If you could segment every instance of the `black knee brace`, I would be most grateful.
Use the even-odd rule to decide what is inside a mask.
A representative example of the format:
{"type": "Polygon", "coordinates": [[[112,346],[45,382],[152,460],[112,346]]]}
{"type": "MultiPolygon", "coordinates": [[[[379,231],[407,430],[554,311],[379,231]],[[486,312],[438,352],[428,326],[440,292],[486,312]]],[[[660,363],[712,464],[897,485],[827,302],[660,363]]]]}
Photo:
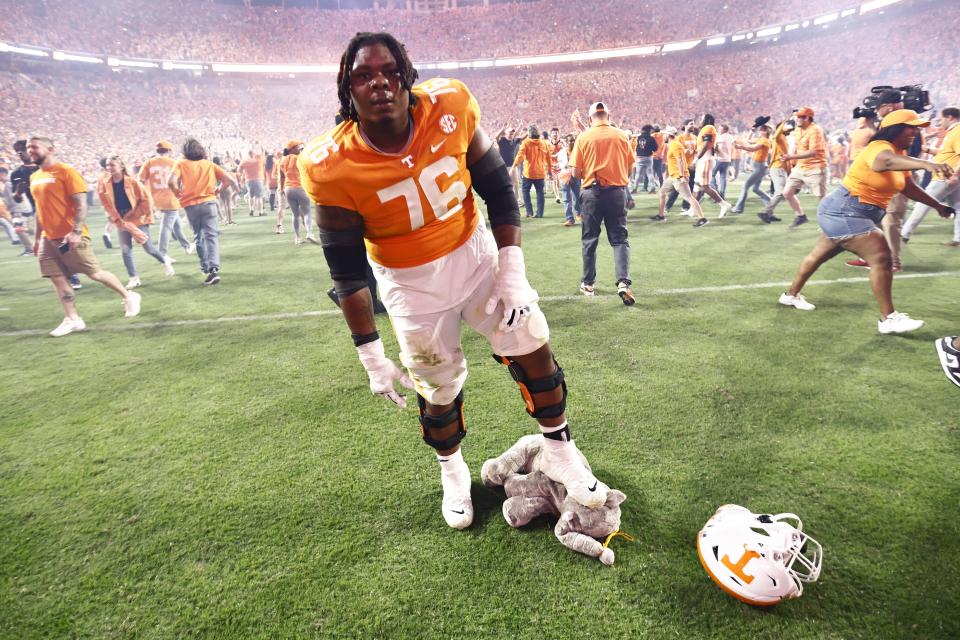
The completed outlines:
{"type": "Polygon", "coordinates": [[[466,434],[466,429],[462,411],[463,401],[463,390],[455,397],[453,408],[439,416],[433,416],[426,413],[426,400],[417,393],[421,431],[424,442],[438,451],[450,449],[460,443],[466,434]],[[446,427],[455,421],[459,430],[453,435],[441,441],[431,437],[430,430],[446,427]]]}
{"type": "Polygon", "coordinates": [[[507,366],[511,376],[520,388],[528,414],[535,418],[556,418],[562,415],[565,411],[567,392],[563,371],[554,358],[554,362],[556,369],[552,375],[543,378],[535,379],[528,378],[525,372],[517,362],[505,356],[494,354],[494,359],[507,366]],[[533,398],[533,394],[551,391],[559,387],[562,387],[562,398],[558,403],[544,406],[537,406],[533,398]]]}

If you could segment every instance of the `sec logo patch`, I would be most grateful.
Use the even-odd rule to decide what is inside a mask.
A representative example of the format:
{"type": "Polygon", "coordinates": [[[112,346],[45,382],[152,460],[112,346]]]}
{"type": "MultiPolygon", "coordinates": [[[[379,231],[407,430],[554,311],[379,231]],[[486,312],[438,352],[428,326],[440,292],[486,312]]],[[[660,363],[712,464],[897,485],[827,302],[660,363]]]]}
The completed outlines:
{"type": "Polygon", "coordinates": [[[441,117],[439,123],[440,129],[446,134],[450,134],[454,132],[458,125],[456,118],[451,114],[446,114],[441,117]]]}

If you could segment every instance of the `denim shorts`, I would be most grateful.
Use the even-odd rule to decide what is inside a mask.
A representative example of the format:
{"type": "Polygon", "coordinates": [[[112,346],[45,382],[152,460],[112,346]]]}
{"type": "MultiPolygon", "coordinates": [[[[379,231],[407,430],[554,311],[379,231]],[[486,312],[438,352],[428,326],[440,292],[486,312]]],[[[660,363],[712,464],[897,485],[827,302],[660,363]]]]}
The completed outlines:
{"type": "Polygon", "coordinates": [[[878,227],[885,214],[885,210],[875,205],[862,203],[857,196],[853,196],[845,187],[840,186],[824,198],[818,207],[817,222],[823,233],[831,240],[840,241],[869,233],[878,227]]]}

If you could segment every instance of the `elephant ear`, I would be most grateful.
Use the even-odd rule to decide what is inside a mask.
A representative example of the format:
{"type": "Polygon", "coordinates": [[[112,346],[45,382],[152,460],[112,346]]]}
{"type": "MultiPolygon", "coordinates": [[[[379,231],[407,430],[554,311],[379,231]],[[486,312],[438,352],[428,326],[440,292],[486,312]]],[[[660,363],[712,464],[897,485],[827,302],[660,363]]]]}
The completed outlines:
{"type": "Polygon", "coordinates": [[[622,492],[618,490],[613,489],[613,490],[608,491],[607,498],[605,505],[611,508],[616,507],[626,500],[626,495],[622,492]]]}

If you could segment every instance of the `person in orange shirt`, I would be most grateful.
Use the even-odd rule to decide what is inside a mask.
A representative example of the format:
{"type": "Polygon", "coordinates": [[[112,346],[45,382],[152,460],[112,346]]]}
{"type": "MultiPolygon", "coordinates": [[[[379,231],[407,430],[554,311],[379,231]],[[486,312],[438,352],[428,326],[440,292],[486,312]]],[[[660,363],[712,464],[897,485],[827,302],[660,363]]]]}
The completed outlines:
{"type": "Polygon", "coordinates": [[[550,151],[550,171],[551,183],[556,203],[561,205],[562,201],[561,197],[562,189],[559,179],[560,166],[558,160],[558,155],[564,148],[564,144],[560,139],[560,133],[559,128],[555,127],[550,130],[548,143],[550,151]]]}
{"type": "Polygon", "coordinates": [[[709,223],[705,217],[699,203],[693,196],[689,184],[689,174],[687,164],[687,149],[677,131],[674,127],[667,127],[664,131],[667,152],[665,164],[667,173],[658,194],[659,207],[658,214],[649,218],[655,222],[665,222],[665,213],[667,206],[668,198],[675,200],[679,195],[688,205],[697,221],[693,226],[698,229],[709,223]]]}
{"type": "Polygon", "coordinates": [[[523,197],[526,217],[543,218],[545,203],[545,178],[549,171],[550,151],[547,142],[541,139],[539,130],[536,125],[530,125],[528,129],[528,135],[521,143],[514,160],[513,167],[518,167],[523,164],[521,184],[521,190],[523,197]],[[535,188],[537,201],[536,215],[534,214],[530,191],[531,187],[535,188]]]}
{"type": "Polygon", "coordinates": [[[838,182],[845,173],[848,165],[847,144],[841,133],[835,136],[833,143],[830,147],[831,174],[830,176],[831,184],[835,178],[838,182]]]}
{"type": "Polygon", "coordinates": [[[171,259],[163,255],[152,245],[150,237],[150,226],[153,222],[153,201],[149,190],[142,184],[127,174],[125,163],[117,156],[112,156],[107,163],[108,176],[97,184],[97,193],[106,213],[117,227],[123,261],[129,277],[126,288],[131,289],[142,285],[134,260],[132,246],[134,241],[142,246],[146,253],[157,260],[163,267],[165,275],[169,277],[175,274],[171,259]]]}
{"type": "Polygon", "coordinates": [[[848,160],[852,163],[860,152],[865,148],[877,131],[872,118],[860,118],[858,122],[857,128],[850,132],[849,156],[848,160]]]}
{"type": "Polygon", "coordinates": [[[269,193],[269,200],[271,211],[275,211],[276,219],[275,233],[280,234],[284,232],[283,224],[284,216],[284,202],[282,192],[278,192],[279,180],[279,171],[282,155],[280,150],[267,155],[265,168],[269,193]]]}
{"type": "Polygon", "coordinates": [[[78,171],[69,165],[57,161],[53,141],[43,137],[33,137],[28,141],[27,152],[40,169],[30,176],[30,192],[36,205],[36,227],[33,251],[39,258],[41,275],[50,279],[59,297],[65,316],[60,325],[49,333],[52,337],[58,337],[85,329],[86,325],[78,313],[74,302],[75,297],[68,280],[69,275],[83,273],[122,296],[126,317],[134,317],[140,313],[141,297],[137,292],[127,290],[116,276],[100,267],[92,248],[86,223],[87,211],[87,184],[78,171]]]}
{"type": "Polygon", "coordinates": [[[202,144],[194,138],[187,138],[182,146],[183,158],[176,162],[167,183],[183,207],[195,235],[194,241],[205,285],[212,285],[220,282],[219,230],[218,225],[219,216],[218,195],[223,187],[230,186],[235,189],[239,188],[236,180],[220,167],[206,159],[207,153],[202,144]]]}
{"type": "MultiPolygon", "coordinates": [[[[138,179],[149,188],[155,207],[161,214],[161,229],[158,245],[159,253],[169,258],[168,248],[171,234],[189,256],[196,248],[184,235],[179,214],[180,204],[167,184],[176,162],[169,156],[173,146],[169,141],[161,140],[156,143],[156,155],[146,161],[139,171],[138,179]]],[[[171,258],[171,263],[176,261],[171,258]]]]}
{"type": "Polygon", "coordinates": [[[827,169],[827,160],[826,141],[821,127],[814,123],[814,110],[809,107],[801,107],[795,114],[798,131],[797,145],[794,152],[782,155],[783,160],[796,162],[790,173],[782,196],[795,212],[795,218],[788,227],[792,230],[809,221],[796,195],[805,184],[821,200],[826,193],[827,169]]]}
{"type": "Polygon", "coordinates": [[[480,105],[460,80],[439,77],[416,85],[417,73],[402,44],[388,33],[358,33],[347,45],[337,77],[341,123],[312,141],[298,159],[304,188],[316,204],[323,249],[347,325],[374,394],[403,407],[407,402],[393,385],[415,386],[422,439],[436,451],[442,490],[441,513],[448,526],[462,530],[473,523],[470,473],[460,447],[466,434],[463,393],[468,368],[460,339],[464,322],[483,336],[521,389],[528,414],[536,419],[543,437],[533,438],[543,451],[543,473],[565,486],[570,497],[591,508],[606,503],[608,488],[591,474],[572,438],[565,414],[566,384],[549,344],[549,328],[526,276],[520,241],[520,211],[503,157],[480,124],[480,105]],[[366,274],[371,263],[410,378],[388,356],[378,334],[366,274]],[[474,193],[484,200],[491,231],[481,215],[474,193]]]}
{"type": "MultiPolygon", "coordinates": [[[[957,175],[960,170],[960,109],[956,106],[948,106],[941,110],[941,123],[945,133],[939,149],[927,148],[929,152],[935,153],[933,160],[936,163],[944,163],[949,165],[955,174],[951,177],[935,174],[928,187],[928,191],[934,198],[946,200],[955,208],[960,207],[960,176],[957,175]]],[[[913,233],[929,211],[930,208],[922,203],[916,202],[910,216],[903,228],[902,236],[903,242],[908,242],[913,233]]],[[[953,237],[951,241],[946,242],[945,246],[955,248],[960,247],[960,217],[955,217],[953,237]]]]}
{"type": "Polygon", "coordinates": [[[580,291],[587,296],[593,296],[596,276],[596,253],[601,227],[605,227],[607,238],[613,250],[617,291],[625,305],[630,306],[636,302],[630,287],[632,283],[629,272],[630,264],[630,251],[626,221],[626,203],[630,177],[635,159],[629,138],[624,132],[610,124],[608,108],[604,102],[596,102],[589,108],[590,128],[576,138],[569,162],[573,169],[573,176],[581,180],[582,249],[583,269],[580,291]]]}
{"type": "Polygon", "coordinates": [[[265,171],[264,160],[262,154],[256,154],[252,149],[248,151],[248,156],[240,165],[240,171],[246,181],[250,203],[250,216],[257,216],[262,217],[264,214],[264,189],[265,171]]]}
{"type": "Polygon", "coordinates": [[[312,233],[312,219],[310,213],[310,200],[302,186],[300,172],[297,164],[299,155],[304,147],[304,143],[299,140],[291,140],[286,143],[280,167],[280,190],[284,193],[286,200],[290,205],[292,215],[295,245],[302,245],[304,240],[301,236],[301,227],[305,232],[305,240],[318,245],[318,240],[312,233]]]}
{"type": "MultiPolygon", "coordinates": [[[[699,129],[697,125],[692,120],[688,120],[675,138],[682,147],[684,151],[684,161],[687,173],[687,180],[690,191],[693,192],[695,184],[695,163],[697,156],[697,136],[699,129]]],[[[674,190],[669,196],[666,202],[665,211],[670,211],[676,200],[680,195],[679,191],[674,190]]],[[[689,211],[691,206],[689,202],[685,200],[681,208],[685,211],[689,211]]],[[[689,212],[683,215],[691,215],[689,212]]]]}
{"type": "Polygon", "coordinates": [[[859,256],[869,264],[871,285],[881,313],[877,330],[882,334],[903,333],[919,329],[924,323],[895,310],[892,300],[893,267],[890,248],[879,226],[891,199],[899,193],[933,208],[943,217],[949,217],[955,211],[938,201],[913,182],[911,171],[927,169],[949,177],[953,173],[949,165],[912,158],[906,155],[919,129],[930,124],[912,110],[900,109],[885,116],[875,137],[858,156],[844,177],[843,184],[820,202],[817,221],[822,232],[814,248],[802,261],[790,288],[779,297],[780,304],[808,311],[816,309],[800,293],[806,282],[822,264],[846,250],[859,256]]]}
{"type": "Polygon", "coordinates": [[[763,201],[765,205],[769,203],[771,197],[762,189],[762,183],[767,171],[767,161],[771,146],[769,125],[762,125],[757,129],[758,137],[751,142],[746,144],[739,141],[733,142],[736,148],[753,154],[751,159],[753,167],[751,175],[747,177],[738,200],[733,209],[733,213],[743,213],[747,198],[751,190],[763,201]]]}
{"type": "Polygon", "coordinates": [[[714,116],[708,113],[704,115],[701,127],[696,139],[696,152],[694,186],[694,197],[699,201],[703,194],[709,195],[710,199],[719,204],[719,218],[725,217],[733,209],[733,205],[724,199],[710,184],[716,164],[715,151],[718,134],[715,124],[714,116]]]}

